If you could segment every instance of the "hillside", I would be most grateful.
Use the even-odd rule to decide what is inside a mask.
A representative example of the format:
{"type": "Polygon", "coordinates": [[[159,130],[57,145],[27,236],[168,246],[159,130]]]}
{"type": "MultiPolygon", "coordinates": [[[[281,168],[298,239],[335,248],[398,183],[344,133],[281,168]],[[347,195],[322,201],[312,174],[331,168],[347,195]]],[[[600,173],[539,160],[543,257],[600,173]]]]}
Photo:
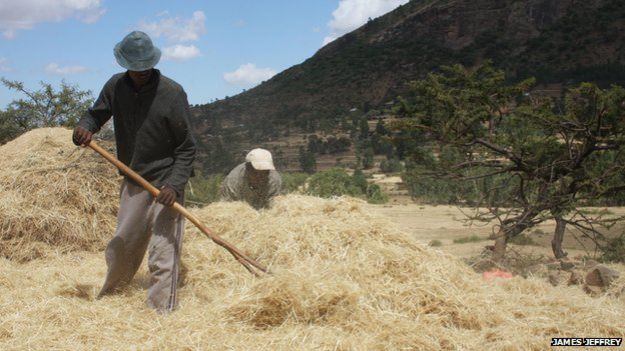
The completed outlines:
{"type": "MultiPolygon", "coordinates": [[[[488,59],[517,79],[535,75],[539,83],[559,86],[580,81],[594,81],[604,84],[625,82],[625,19],[625,2],[617,0],[602,0],[590,2],[567,0],[496,1],[492,0],[413,0],[391,12],[371,21],[322,48],[311,58],[282,72],[256,87],[233,97],[195,108],[194,113],[201,141],[201,159],[215,171],[240,159],[242,150],[271,141],[293,154],[306,135],[320,131],[335,134],[350,110],[366,111],[386,108],[405,90],[406,82],[419,78],[443,65],[457,63],[472,65],[488,59]],[[222,155],[226,147],[230,154],[214,163],[215,155],[222,155]]],[[[284,162],[292,164],[294,160],[290,158],[284,162]]]]}

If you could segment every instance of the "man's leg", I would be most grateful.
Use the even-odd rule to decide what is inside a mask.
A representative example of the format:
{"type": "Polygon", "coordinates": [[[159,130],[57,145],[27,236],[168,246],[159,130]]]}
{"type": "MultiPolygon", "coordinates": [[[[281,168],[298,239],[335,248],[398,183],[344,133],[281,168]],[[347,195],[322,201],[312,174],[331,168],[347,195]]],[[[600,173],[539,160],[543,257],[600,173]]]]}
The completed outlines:
{"type": "Polygon", "coordinates": [[[122,185],[120,199],[120,206],[118,214],[118,222],[115,235],[106,248],[105,256],[108,269],[106,280],[97,298],[99,298],[119,286],[127,283],[133,278],[143,259],[149,240],[149,227],[153,198],[151,194],[139,186],[124,179],[122,185]]]}
{"type": "Polygon", "coordinates": [[[149,244],[149,252],[148,263],[151,277],[147,303],[151,307],[159,311],[168,312],[176,308],[177,304],[176,296],[178,280],[180,257],[184,225],[184,218],[172,208],[159,204],[155,204],[153,225],[152,228],[152,237],[149,244]]]}

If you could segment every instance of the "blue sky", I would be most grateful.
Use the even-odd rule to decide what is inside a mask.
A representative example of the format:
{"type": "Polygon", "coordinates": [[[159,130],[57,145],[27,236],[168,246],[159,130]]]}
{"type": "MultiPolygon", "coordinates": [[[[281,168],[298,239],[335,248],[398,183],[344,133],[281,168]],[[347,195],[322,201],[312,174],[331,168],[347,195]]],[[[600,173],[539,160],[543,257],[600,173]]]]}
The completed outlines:
{"type": "MultiPolygon", "coordinates": [[[[102,86],[111,75],[124,70],[115,61],[112,49],[125,35],[134,30],[143,30],[151,36],[156,46],[163,50],[163,57],[156,67],[164,74],[180,83],[186,90],[191,104],[201,104],[237,94],[310,57],[327,42],[364,24],[369,17],[374,18],[395,8],[408,0],[233,0],[227,1],[167,0],[0,0],[0,77],[24,82],[28,89],[34,90],[40,87],[39,82],[44,81],[58,87],[62,80],[98,95],[102,86]]],[[[21,95],[0,85],[0,109],[21,95]]]]}

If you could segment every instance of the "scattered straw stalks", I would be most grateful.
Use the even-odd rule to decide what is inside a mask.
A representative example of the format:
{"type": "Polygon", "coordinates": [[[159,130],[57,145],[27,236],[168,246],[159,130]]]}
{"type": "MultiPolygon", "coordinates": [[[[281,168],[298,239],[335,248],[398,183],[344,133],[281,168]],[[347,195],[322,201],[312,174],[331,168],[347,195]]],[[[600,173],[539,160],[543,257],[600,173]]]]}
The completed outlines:
{"type": "Polygon", "coordinates": [[[188,223],[183,258],[189,270],[185,285],[180,290],[181,309],[169,315],[158,315],[144,306],[145,290],[149,280],[143,268],[130,286],[115,295],[93,300],[107,270],[101,253],[83,253],[61,254],[23,264],[6,260],[0,261],[0,349],[51,349],[230,350],[546,350],[554,336],[623,337],[625,332],[625,307],[620,299],[608,296],[592,298],[576,287],[554,287],[543,281],[519,278],[486,282],[458,259],[418,243],[387,220],[368,213],[363,201],[345,198],[327,200],[310,197],[289,195],[277,198],[272,209],[257,212],[244,203],[216,203],[194,211],[209,227],[272,270],[273,274],[255,278],[247,272],[224,250],[205,238],[188,223]]]}
{"type": "Polygon", "coordinates": [[[89,150],[74,146],[71,140],[71,131],[63,128],[43,128],[31,131],[0,147],[0,256],[20,261],[25,261],[43,256],[49,251],[68,252],[78,250],[101,250],[114,229],[118,204],[119,177],[114,169],[103,159],[89,150]]]}
{"type": "Polygon", "coordinates": [[[593,299],[577,287],[555,287],[536,279],[515,278],[485,282],[459,259],[421,244],[386,220],[368,213],[364,201],[342,198],[328,200],[294,195],[276,198],[273,208],[257,212],[244,203],[215,203],[193,212],[212,229],[274,272],[255,279],[223,249],[205,238],[188,222],[183,259],[189,269],[185,284],[180,290],[181,309],[169,315],[159,315],[145,306],[145,289],[149,281],[145,266],[131,284],[117,294],[94,300],[107,270],[101,250],[114,229],[119,179],[114,169],[96,155],[71,145],[69,130],[41,128],[0,147],[0,227],[2,257],[0,261],[0,350],[64,349],[79,350],[519,350],[549,350],[551,336],[623,337],[625,333],[623,294],[625,280],[620,279],[607,294],[593,299]]]}

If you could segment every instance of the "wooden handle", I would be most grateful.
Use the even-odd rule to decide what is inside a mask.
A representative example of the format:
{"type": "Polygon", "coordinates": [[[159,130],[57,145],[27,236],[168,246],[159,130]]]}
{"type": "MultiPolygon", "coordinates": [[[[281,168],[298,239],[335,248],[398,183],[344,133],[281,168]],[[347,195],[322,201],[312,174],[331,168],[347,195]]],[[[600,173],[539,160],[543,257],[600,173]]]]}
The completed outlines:
{"type": "MultiPolygon", "coordinates": [[[[246,269],[258,277],[258,275],[251,266],[255,267],[264,273],[269,273],[266,268],[254,260],[248,257],[231,244],[216,235],[200,222],[200,220],[192,214],[176,201],[172,206],[176,211],[188,219],[210,239],[217,244],[223,247],[231,253],[237,261],[241,263],[246,269]]],[[[93,140],[87,145],[101,155],[137,183],[149,192],[155,197],[159,196],[160,190],[155,187],[141,176],[116,158],[100,146],[93,140]]]]}

